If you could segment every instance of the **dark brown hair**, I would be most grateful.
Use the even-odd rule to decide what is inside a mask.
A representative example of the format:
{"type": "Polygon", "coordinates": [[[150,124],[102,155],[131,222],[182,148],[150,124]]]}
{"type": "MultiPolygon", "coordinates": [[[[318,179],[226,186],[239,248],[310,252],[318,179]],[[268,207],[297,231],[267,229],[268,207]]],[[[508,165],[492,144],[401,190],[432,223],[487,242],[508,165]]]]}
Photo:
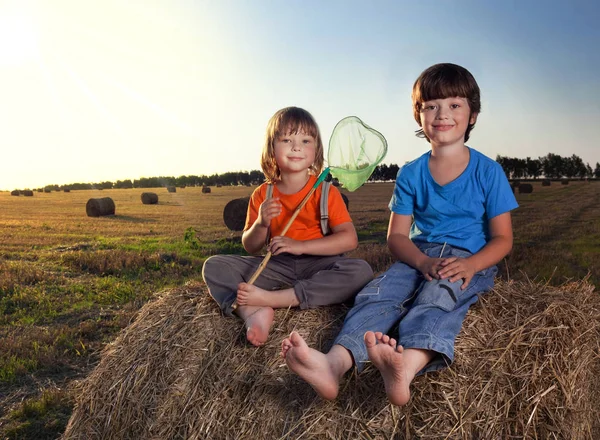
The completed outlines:
{"type": "MultiPolygon", "coordinates": [[[[470,116],[481,113],[480,91],[479,87],[472,74],[466,69],[455,64],[447,63],[440,63],[432,66],[423,71],[414,83],[412,94],[413,112],[416,121],[421,127],[420,114],[423,103],[430,100],[457,97],[461,97],[466,99],[469,105],[470,111],[470,116]]],[[[469,138],[469,134],[476,124],[469,124],[465,133],[465,143],[469,138]]],[[[415,133],[419,137],[423,137],[429,141],[422,128],[415,133]]]]}
{"type": "Polygon", "coordinates": [[[278,137],[290,134],[304,133],[313,137],[316,143],[315,156],[315,160],[309,169],[309,172],[315,175],[319,175],[322,170],[324,162],[324,152],[322,140],[318,126],[313,117],[308,111],[297,107],[287,107],[276,112],[268,122],[265,141],[262,152],[261,162],[261,166],[267,182],[273,183],[280,178],[280,170],[275,160],[274,145],[275,141],[278,137]]]}

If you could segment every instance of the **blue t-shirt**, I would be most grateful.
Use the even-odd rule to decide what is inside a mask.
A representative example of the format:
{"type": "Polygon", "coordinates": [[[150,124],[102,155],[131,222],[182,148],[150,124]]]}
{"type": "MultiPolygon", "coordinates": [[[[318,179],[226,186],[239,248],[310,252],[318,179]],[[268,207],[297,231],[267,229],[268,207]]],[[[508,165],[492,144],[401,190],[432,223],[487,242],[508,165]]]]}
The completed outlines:
{"type": "Polygon", "coordinates": [[[464,172],[453,181],[443,186],[436,183],[431,175],[428,166],[431,150],[415,160],[404,165],[398,172],[394,192],[389,205],[390,210],[397,214],[415,216],[409,237],[415,242],[447,243],[467,250],[473,253],[478,252],[490,239],[488,224],[489,219],[518,207],[514,194],[500,164],[469,147],[470,156],[469,162],[464,172]]]}

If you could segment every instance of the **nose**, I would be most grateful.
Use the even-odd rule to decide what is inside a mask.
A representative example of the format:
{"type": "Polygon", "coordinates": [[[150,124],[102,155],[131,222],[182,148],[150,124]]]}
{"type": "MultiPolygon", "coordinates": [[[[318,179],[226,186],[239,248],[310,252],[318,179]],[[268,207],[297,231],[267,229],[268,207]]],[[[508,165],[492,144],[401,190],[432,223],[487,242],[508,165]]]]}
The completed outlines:
{"type": "Polygon", "coordinates": [[[292,150],[295,151],[299,151],[301,148],[301,143],[297,141],[293,141],[292,144],[292,150]]]}
{"type": "Polygon", "coordinates": [[[436,115],[436,119],[447,119],[449,116],[449,108],[447,108],[444,106],[439,106],[436,115]]]}

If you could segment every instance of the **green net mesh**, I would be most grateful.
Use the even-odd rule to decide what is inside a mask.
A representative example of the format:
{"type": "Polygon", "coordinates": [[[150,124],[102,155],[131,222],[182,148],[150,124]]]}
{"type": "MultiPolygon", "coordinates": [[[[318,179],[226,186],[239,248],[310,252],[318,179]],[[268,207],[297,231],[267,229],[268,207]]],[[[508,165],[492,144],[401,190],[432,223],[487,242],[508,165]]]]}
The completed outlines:
{"type": "Polygon", "coordinates": [[[387,152],[387,142],[383,135],[366,124],[356,116],[349,116],[338,122],[334,129],[329,142],[328,163],[332,176],[338,180],[342,186],[350,191],[356,190],[366,182],[376,167],[383,159],[387,152]]]}

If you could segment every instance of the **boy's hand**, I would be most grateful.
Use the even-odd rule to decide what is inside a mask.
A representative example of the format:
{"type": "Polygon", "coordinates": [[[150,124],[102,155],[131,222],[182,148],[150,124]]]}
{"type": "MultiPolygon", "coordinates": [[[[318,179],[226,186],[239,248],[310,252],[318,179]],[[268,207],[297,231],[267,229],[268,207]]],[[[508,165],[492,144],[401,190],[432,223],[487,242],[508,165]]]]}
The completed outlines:
{"type": "Polygon", "coordinates": [[[468,259],[455,257],[443,259],[441,264],[442,268],[437,272],[441,279],[449,278],[449,282],[455,282],[461,279],[465,280],[461,286],[461,290],[465,290],[468,286],[475,273],[475,269],[469,261],[468,259]]]}
{"type": "Polygon", "coordinates": [[[266,228],[270,226],[271,220],[281,214],[282,210],[282,205],[278,198],[273,197],[266,200],[260,205],[257,220],[261,226],[266,228]]]}
{"type": "Polygon", "coordinates": [[[299,255],[303,254],[304,242],[302,241],[295,240],[291,238],[283,236],[277,236],[273,237],[267,249],[274,255],[278,255],[282,253],[289,253],[295,255],[299,255]]]}
{"type": "Polygon", "coordinates": [[[442,269],[441,268],[441,264],[443,260],[442,258],[435,258],[427,257],[418,269],[419,269],[427,281],[432,281],[435,277],[435,279],[439,279],[438,270],[442,269]]]}

